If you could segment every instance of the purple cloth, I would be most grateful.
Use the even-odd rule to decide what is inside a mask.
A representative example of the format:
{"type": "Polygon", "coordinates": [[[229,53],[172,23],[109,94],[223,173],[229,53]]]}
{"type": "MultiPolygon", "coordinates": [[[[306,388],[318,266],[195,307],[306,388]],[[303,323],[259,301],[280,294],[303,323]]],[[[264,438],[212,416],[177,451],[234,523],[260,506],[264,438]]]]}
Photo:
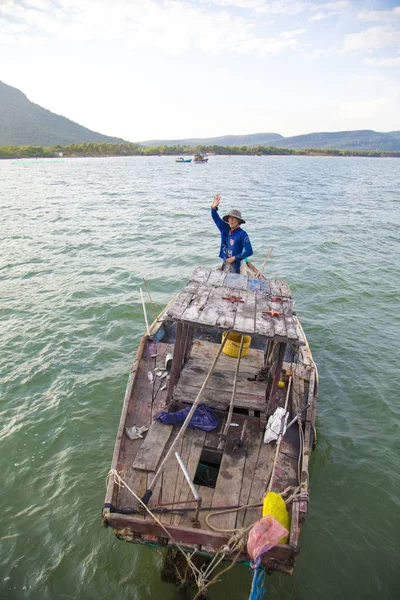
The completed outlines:
{"type": "MultiPolygon", "coordinates": [[[[219,419],[211,408],[204,404],[199,404],[194,413],[187,427],[199,428],[205,431],[210,431],[216,428],[219,424],[219,419]]],[[[184,422],[192,407],[189,406],[175,412],[162,412],[157,416],[157,420],[163,424],[171,424],[173,425],[179,423],[184,422]]]]}

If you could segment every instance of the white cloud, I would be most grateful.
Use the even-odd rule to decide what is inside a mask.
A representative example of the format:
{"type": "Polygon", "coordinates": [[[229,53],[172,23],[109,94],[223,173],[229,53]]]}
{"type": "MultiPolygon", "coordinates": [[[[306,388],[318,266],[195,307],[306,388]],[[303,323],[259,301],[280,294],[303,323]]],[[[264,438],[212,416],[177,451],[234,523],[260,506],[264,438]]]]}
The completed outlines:
{"type": "Polygon", "coordinates": [[[388,10],[364,11],[357,16],[358,20],[366,21],[387,22],[398,21],[400,18],[400,6],[399,6],[390,11],[388,10]]]}
{"type": "Polygon", "coordinates": [[[320,21],[328,18],[335,15],[337,13],[333,12],[328,12],[326,13],[320,12],[317,13],[309,17],[309,20],[312,21],[320,21]]]}
{"type": "Polygon", "coordinates": [[[352,52],[371,52],[379,48],[395,46],[400,44],[400,30],[384,26],[377,26],[361,32],[347,35],[344,40],[342,51],[343,53],[352,52]]]}
{"type": "Polygon", "coordinates": [[[392,57],[388,58],[372,58],[364,59],[364,64],[368,66],[379,67],[400,67],[400,57],[392,57]]]}
{"type": "MultiPolygon", "coordinates": [[[[283,32],[282,37],[289,38],[283,41],[279,35],[262,37],[254,35],[254,22],[235,15],[225,10],[210,12],[202,7],[169,0],[161,3],[150,0],[137,0],[133,3],[117,1],[113,5],[107,0],[58,0],[58,6],[47,12],[7,2],[6,11],[31,33],[33,41],[38,36],[56,37],[59,42],[91,41],[95,40],[110,41],[120,41],[130,47],[151,47],[180,55],[192,47],[210,53],[217,53],[227,50],[240,53],[275,54],[295,46],[295,37],[305,31],[299,29],[292,32],[283,32]]],[[[7,42],[17,44],[21,41],[10,25],[2,31],[7,37],[7,42]]],[[[31,6],[44,7],[46,0],[29,0],[25,3],[31,6]]],[[[256,7],[263,4],[257,1],[251,3],[256,7]]]]}
{"type": "Polygon", "coordinates": [[[259,14],[280,14],[295,15],[310,9],[310,2],[303,0],[202,0],[203,3],[212,4],[223,7],[238,8],[244,9],[248,11],[252,11],[259,14]]]}

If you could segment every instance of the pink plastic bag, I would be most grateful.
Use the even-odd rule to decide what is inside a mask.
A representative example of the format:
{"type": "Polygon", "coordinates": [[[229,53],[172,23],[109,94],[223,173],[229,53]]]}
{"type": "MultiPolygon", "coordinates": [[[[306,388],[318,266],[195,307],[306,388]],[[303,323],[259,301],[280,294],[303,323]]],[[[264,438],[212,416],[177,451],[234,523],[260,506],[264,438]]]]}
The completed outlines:
{"type": "Polygon", "coordinates": [[[256,523],[250,531],[247,543],[247,551],[253,561],[256,561],[261,555],[265,553],[271,548],[278,544],[280,540],[288,535],[287,529],[282,525],[271,515],[267,515],[256,523]]]}

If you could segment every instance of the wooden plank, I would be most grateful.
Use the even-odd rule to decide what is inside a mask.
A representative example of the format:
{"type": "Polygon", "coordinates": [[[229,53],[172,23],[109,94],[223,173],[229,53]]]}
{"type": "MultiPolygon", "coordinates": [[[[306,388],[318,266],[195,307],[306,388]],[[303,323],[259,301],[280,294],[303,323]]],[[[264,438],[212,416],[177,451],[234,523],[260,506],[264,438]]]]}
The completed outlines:
{"type": "MultiPolygon", "coordinates": [[[[174,454],[172,455],[166,465],[163,476],[162,494],[159,503],[166,504],[174,501],[177,480],[181,472],[178,462],[174,454]]],[[[164,523],[169,524],[173,515],[167,514],[161,516],[161,521],[164,523]]],[[[181,454],[183,441],[182,438],[176,443],[175,451],[181,454]]],[[[170,448],[173,442],[175,436],[171,436],[170,440],[165,450],[165,454],[170,448]]],[[[171,505],[169,508],[173,508],[171,505]]]]}
{"type": "MultiPolygon", "coordinates": [[[[242,485],[243,472],[246,460],[246,448],[237,448],[234,453],[225,451],[221,463],[212,502],[212,507],[225,506],[233,506],[239,504],[242,485]]],[[[231,529],[235,527],[237,512],[231,512],[219,516],[213,520],[213,525],[221,529],[231,529]]],[[[229,445],[229,438],[227,443],[229,445]]]]}
{"type": "Polygon", "coordinates": [[[289,544],[296,552],[298,548],[299,534],[299,501],[294,500],[292,504],[291,511],[291,522],[289,536],[289,544]]]}
{"type": "MultiPolygon", "coordinates": [[[[187,366],[194,364],[199,367],[210,369],[209,368],[218,349],[218,344],[211,342],[200,340],[194,340],[190,358],[187,366]]],[[[249,348],[248,354],[241,359],[241,366],[240,373],[252,375],[258,373],[264,363],[264,351],[252,348],[249,348]]],[[[228,371],[234,373],[236,369],[236,359],[222,353],[218,359],[217,370],[224,372],[228,371]]]]}
{"type": "Polygon", "coordinates": [[[204,324],[229,329],[233,328],[235,321],[238,304],[224,300],[223,297],[226,296],[226,290],[223,286],[218,288],[212,288],[203,310],[199,313],[197,321],[200,324],[204,324]]]}
{"type": "Polygon", "coordinates": [[[201,284],[203,284],[207,283],[209,277],[212,270],[208,268],[202,267],[196,267],[194,271],[190,278],[190,281],[195,281],[201,284]]]}
{"type": "Polygon", "coordinates": [[[270,297],[257,291],[256,296],[255,319],[255,331],[259,334],[264,335],[269,337],[273,337],[275,333],[275,328],[272,317],[267,315],[263,316],[263,311],[271,310],[270,297]]]}
{"type": "MultiPolygon", "coordinates": [[[[276,317],[270,317],[274,326],[274,334],[283,338],[287,338],[288,336],[285,321],[285,313],[280,316],[276,317]]],[[[272,310],[279,312],[284,312],[283,305],[279,302],[272,302],[272,299],[270,305],[272,310]]]]}
{"type": "Polygon", "coordinates": [[[215,286],[220,287],[224,285],[224,283],[227,273],[221,270],[212,270],[208,279],[207,284],[215,286]]]}
{"type": "MultiPolygon", "coordinates": [[[[191,478],[194,480],[206,436],[206,432],[198,429],[194,429],[191,438],[192,440],[189,457],[186,466],[187,470],[191,478]]],[[[192,499],[192,494],[186,479],[184,479],[181,487],[181,491],[179,495],[179,500],[185,500],[188,498],[192,499]]],[[[185,517],[179,517],[173,520],[176,522],[179,518],[179,523],[182,523],[185,519],[185,517]]],[[[194,502],[187,505],[181,505],[183,509],[185,506],[189,508],[194,506],[194,502]]]]}
{"type": "Polygon", "coordinates": [[[238,332],[244,332],[249,334],[253,334],[255,330],[255,321],[256,299],[255,294],[248,292],[244,292],[243,297],[244,303],[238,303],[235,322],[234,329],[238,332]]]}
{"type": "MultiPolygon", "coordinates": [[[[263,503],[271,472],[274,459],[276,444],[266,444],[262,443],[260,447],[260,451],[258,456],[256,468],[255,467],[248,504],[254,504],[263,503]]],[[[262,517],[262,507],[258,508],[248,508],[245,513],[244,522],[244,527],[247,527],[254,523],[262,517]]]]}
{"type": "MultiPolygon", "coordinates": [[[[289,485],[295,488],[298,486],[297,463],[297,459],[295,458],[279,452],[278,458],[276,464],[273,481],[272,490],[279,493],[283,492],[289,485]]],[[[274,443],[274,448],[277,446],[274,443]]]]}
{"type": "Polygon", "coordinates": [[[268,280],[260,280],[260,288],[259,292],[264,295],[271,295],[270,281],[268,280]]]}
{"type": "MultiPolygon", "coordinates": [[[[187,428],[184,435],[181,449],[180,453],[183,463],[187,466],[189,461],[190,453],[193,440],[194,436],[195,429],[191,428],[187,428]]],[[[182,492],[186,481],[184,474],[181,468],[179,467],[176,478],[174,495],[173,500],[175,502],[186,499],[186,498],[182,492]]],[[[177,515],[172,515],[171,521],[169,522],[179,524],[181,516],[177,515]]],[[[180,505],[176,506],[180,508],[180,505]]],[[[192,504],[195,506],[195,503],[192,504]]]]}
{"type": "Polygon", "coordinates": [[[254,292],[262,290],[263,281],[259,279],[249,277],[248,282],[248,290],[254,292]]]}
{"type": "Polygon", "coordinates": [[[281,304],[282,310],[284,314],[285,323],[287,334],[288,339],[297,342],[298,340],[296,323],[293,316],[293,303],[289,301],[290,302],[286,301],[281,304]]]}
{"type": "Polygon", "coordinates": [[[234,288],[235,291],[242,290],[248,290],[248,276],[232,273],[227,273],[224,283],[224,288],[226,288],[226,296],[233,292],[229,288],[234,288]]]}
{"type": "Polygon", "coordinates": [[[281,297],[286,298],[290,298],[292,297],[291,294],[289,287],[287,283],[281,280],[279,283],[280,285],[281,293],[281,297]]]}
{"type": "MultiPolygon", "coordinates": [[[[254,426],[248,425],[248,438],[246,451],[246,460],[243,471],[242,484],[239,502],[242,506],[247,505],[249,502],[254,474],[257,464],[260,450],[263,440],[264,431],[260,431],[259,424],[254,426]]],[[[242,510],[237,513],[236,524],[236,528],[241,528],[243,525],[246,510],[242,510]]]]}
{"type": "Polygon", "coordinates": [[[172,425],[164,425],[156,421],[154,421],[150,427],[146,437],[141,446],[136,456],[132,466],[137,469],[149,471],[155,471],[172,431],[172,425]]]}
{"type": "Polygon", "coordinates": [[[191,300],[182,314],[181,317],[184,321],[196,322],[207,304],[208,298],[213,288],[208,288],[210,287],[200,285],[191,300]]]}
{"type": "Polygon", "coordinates": [[[280,297],[281,296],[281,292],[280,281],[278,280],[271,280],[273,279],[269,280],[270,290],[271,295],[280,297]]]}
{"type": "Polygon", "coordinates": [[[192,281],[183,289],[171,303],[165,312],[162,318],[164,320],[175,319],[179,319],[181,315],[190,303],[199,286],[199,283],[195,281],[192,281]]]}
{"type": "Polygon", "coordinates": [[[290,370],[294,376],[301,377],[305,380],[309,381],[311,372],[311,367],[303,365],[304,364],[298,363],[291,363],[284,361],[283,366],[283,370],[285,371],[290,370]]]}

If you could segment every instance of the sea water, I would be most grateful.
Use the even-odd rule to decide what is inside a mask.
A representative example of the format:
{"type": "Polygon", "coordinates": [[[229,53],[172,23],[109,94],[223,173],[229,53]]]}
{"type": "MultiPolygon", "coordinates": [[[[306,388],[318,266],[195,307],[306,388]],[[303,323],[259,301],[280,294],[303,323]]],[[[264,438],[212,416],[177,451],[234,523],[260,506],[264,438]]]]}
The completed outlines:
{"type": "MultiPolygon", "coordinates": [[[[218,266],[219,233],[208,212],[214,194],[221,194],[221,213],[235,207],[242,211],[254,250],[253,262],[261,266],[269,246],[273,249],[264,274],[288,281],[319,371],[318,432],[317,449],[311,459],[311,502],[300,540],[301,550],[293,577],[275,573],[267,578],[267,599],[386,599],[399,597],[400,472],[399,463],[399,215],[400,161],[392,159],[315,157],[213,157],[206,164],[176,163],[173,157],[86,158],[51,161],[0,161],[1,248],[0,257],[1,314],[1,441],[0,598],[21,600],[182,598],[180,591],[159,579],[164,551],[123,543],[101,526],[101,511],[128,374],[144,325],[140,296],[144,277],[158,311],[183,287],[195,266],[218,266]]],[[[250,568],[240,564],[209,590],[210,599],[248,599],[251,582],[250,568]]]]}

